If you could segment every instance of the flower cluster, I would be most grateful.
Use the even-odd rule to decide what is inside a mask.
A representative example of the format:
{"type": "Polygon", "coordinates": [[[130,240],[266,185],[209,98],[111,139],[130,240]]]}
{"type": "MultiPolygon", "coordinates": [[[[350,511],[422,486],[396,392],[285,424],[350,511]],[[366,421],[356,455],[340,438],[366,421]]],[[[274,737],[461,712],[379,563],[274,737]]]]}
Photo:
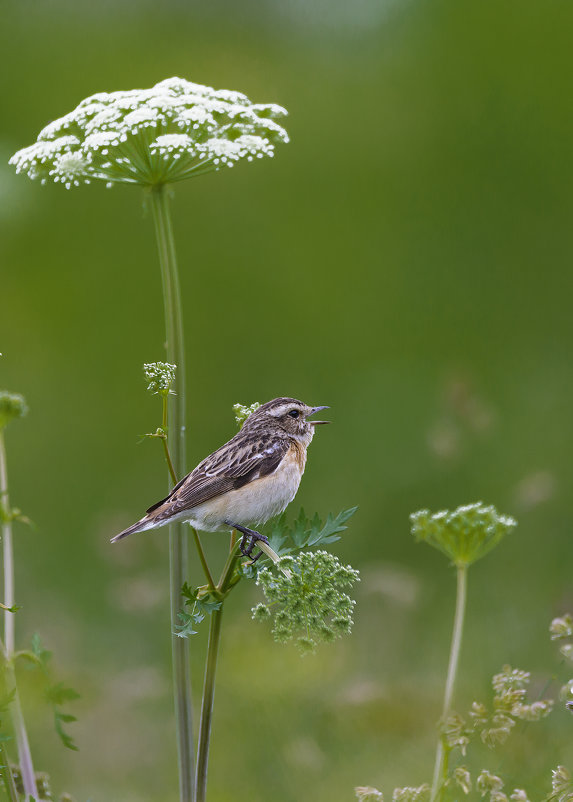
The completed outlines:
{"type": "Polygon", "coordinates": [[[273,156],[275,144],[289,142],[287,132],[275,121],[286,115],[286,110],[275,104],[254,104],[241,92],[215,89],[174,77],[160,82],[150,89],[98,93],[85,99],[72,111],[48,124],[40,133],[36,143],[13,154],[10,163],[33,179],[61,183],[67,188],[89,183],[92,179],[105,181],[109,185],[116,183],[156,185],[179,181],[191,176],[233,165],[238,161],[273,156]]]}
{"type": "Polygon", "coordinates": [[[355,603],[343,590],[359,580],[359,572],[349,566],[342,565],[338,559],[328,552],[319,550],[315,552],[302,552],[295,557],[289,556],[283,557],[276,566],[264,567],[258,573],[256,584],[261,586],[268,604],[259,604],[252,610],[253,620],[264,620],[274,616],[273,634],[276,641],[285,642],[296,636],[299,648],[304,652],[313,651],[319,641],[328,642],[350,632],[353,624],[353,611],[355,603]]]}
{"type": "MultiPolygon", "coordinates": [[[[489,796],[489,802],[508,802],[508,796],[503,792],[504,782],[499,776],[495,775],[484,769],[477,778],[476,786],[482,797],[489,796]]],[[[526,792],[522,789],[514,789],[509,798],[514,802],[529,802],[526,792]]]]}
{"type": "Polygon", "coordinates": [[[383,793],[371,786],[359,786],[354,788],[358,802],[383,802],[383,793]]]}
{"type": "MultiPolygon", "coordinates": [[[[550,625],[550,635],[552,640],[561,641],[559,648],[560,653],[569,663],[573,663],[573,617],[567,613],[560,617],[553,619],[550,625]]],[[[564,702],[569,710],[573,711],[573,679],[570,679],[567,683],[562,686],[560,692],[560,699],[564,702]]]]}
{"type": "Polygon", "coordinates": [[[11,393],[7,391],[0,391],[0,431],[12,420],[23,416],[27,414],[28,408],[24,398],[20,395],[11,393]]]}
{"type": "Polygon", "coordinates": [[[450,749],[458,747],[464,756],[471,737],[478,732],[483,743],[492,748],[505,743],[518,720],[531,722],[541,720],[550,714],[553,708],[553,700],[540,700],[529,703],[526,698],[530,676],[528,672],[504,666],[501,672],[492,678],[492,685],[494,693],[491,711],[485,704],[474,701],[469,713],[470,725],[457,713],[450,714],[442,726],[442,733],[446,743],[450,749]]]}
{"type": "Polygon", "coordinates": [[[560,765],[556,769],[552,771],[552,793],[549,798],[553,802],[573,802],[573,782],[570,773],[566,767],[560,765]]]}
{"type": "Polygon", "coordinates": [[[432,514],[427,510],[418,511],[410,516],[412,533],[417,540],[424,540],[448,556],[456,566],[469,565],[482,557],[497,545],[503,537],[517,525],[516,521],[508,516],[500,515],[494,507],[478,503],[462,506],[453,511],[442,511],[432,514]]]}
{"type": "Polygon", "coordinates": [[[417,787],[403,787],[395,788],[393,792],[392,799],[393,802],[427,802],[430,797],[430,789],[429,784],[425,783],[417,787]]]}
{"type": "Polygon", "coordinates": [[[239,428],[241,428],[247,418],[261,406],[260,402],[255,402],[249,406],[247,406],[237,403],[233,405],[233,410],[235,417],[236,422],[239,428]]]}
{"type": "MultiPolygon", "coordinates": [[[[394,789],[392,796],[392,802],[427,802],[430,797],[430,786],[426,783],[417,787],[398,787],[394,789]]],[[[383,802],[383,793],[374,787],[366,786],[360,786],[355,788],[355,792],[358,802],[383,802]]]]}
{"type": "Polygon", "coordinates": [[[143,365],[144,378],[147,383],[147,391],[151,393],[166,396],[172,392],[171,388],[175,380],[176,365],[162,362],[148,363],[143,365]]]}

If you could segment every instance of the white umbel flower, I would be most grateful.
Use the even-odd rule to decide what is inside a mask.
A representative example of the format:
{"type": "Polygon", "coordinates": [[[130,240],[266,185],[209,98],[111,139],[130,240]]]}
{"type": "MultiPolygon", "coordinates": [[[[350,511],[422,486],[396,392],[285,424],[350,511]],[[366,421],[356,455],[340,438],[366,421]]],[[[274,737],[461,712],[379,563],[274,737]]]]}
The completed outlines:
{"type": "Polygon", "coordinates": [[[273,156],[276,144],[289,142],[287,131],[276,121],[288,113],[278,104],[254,104],[241,92],[218,90],[174,77],[160,82],[150,89],[99,93],[84,99],[73,111],[50,123],[40,132],[37,142],[13,155],[9,162],[20,172],[43,181],[51,180],[68,188],[100,179],[108,184],[125,183],[153,186],[181,180],[226,166],[232,167],[238,161],[273,156]]]}

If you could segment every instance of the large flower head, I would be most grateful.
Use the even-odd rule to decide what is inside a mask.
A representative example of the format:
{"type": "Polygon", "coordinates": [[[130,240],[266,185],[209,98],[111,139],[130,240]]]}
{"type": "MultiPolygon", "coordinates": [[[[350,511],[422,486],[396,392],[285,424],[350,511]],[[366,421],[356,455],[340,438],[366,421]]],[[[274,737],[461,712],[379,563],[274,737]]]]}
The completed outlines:
{"type": "Polygon", "coordinates": [[[149,89],[99,93],[85,99],[71,112],[47,125],[40,133],[34,144],[15,153],[10,160],[18,172],[26,172],[30,178],[58,182],[69,188],[98,179],[110,184],[118,182],[151,186],[173,182],[226,166],[231,167],[238,161],[273,156],[276,143],[289,142],[287,131],[276,121],[287,114],[285,109],[275,104],[254,104],[243,93],[216,89],[177,78],[169,78],[149,89]]]}

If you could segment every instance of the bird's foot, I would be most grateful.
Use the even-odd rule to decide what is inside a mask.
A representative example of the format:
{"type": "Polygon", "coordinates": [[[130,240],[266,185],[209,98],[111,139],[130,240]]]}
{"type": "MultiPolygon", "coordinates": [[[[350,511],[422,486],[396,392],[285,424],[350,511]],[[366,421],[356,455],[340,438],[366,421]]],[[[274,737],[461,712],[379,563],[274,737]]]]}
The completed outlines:
{"type": "Polygon", "coordinates": [[[261,551],[253,557],[253,550],[255,549],[257,542],[262,542],[268,545],[269,542],[267,537],[254,530],[233,523],[229,523],[233,528],[242,533],[242,537],[239,548],[242,554],[251,560],[252,563],[256,562],[264,553],[261,551]]]}

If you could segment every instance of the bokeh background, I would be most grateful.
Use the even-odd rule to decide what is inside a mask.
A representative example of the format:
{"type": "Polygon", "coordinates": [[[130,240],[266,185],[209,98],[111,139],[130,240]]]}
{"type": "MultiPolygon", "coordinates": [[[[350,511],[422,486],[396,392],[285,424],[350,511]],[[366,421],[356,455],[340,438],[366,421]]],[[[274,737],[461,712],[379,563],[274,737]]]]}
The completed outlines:
{"type": "MultiPolygon", "coordinates": [[[[454,577],[444,558],[410,539],[408,514],[422,507],[439,509],[482,499],[519,519],[519,530],[472,570],[458,707],[487,695],[489,677],[506,662],[535,671],[535,694],[560,667],[546,630],[552,617],[573,606],[571,465],[572,373],[573,128],[571,35],[573,6],[561,0],[358,0],[252,0],[245,2],[81,2],[16,0],[3,4],[0,42],[3,61],[0,149],[0,387],[25,394],[31,413],[7,431],[11,498],[37,525],[17,531],[17,634],[23,648],[36,630],[53,653],[54,672],[81,692],[72,729],[81,751],[66,752],[52,732],[49,710],[29,701],[30,728],[37,767],[50,771],[55,789],[92,802],[170,802],[178,797],[170,681],[167,538],[161,530],[110,547],[108,539],[162,495],[166,484],[159,444],[140,438],[159,424],[159,403],[144,392],[141,364],[163,358],[162,299],[152,221],[140,190],[41,186],[13,173],[6,163],[13,151],[31,143],[42,126],[94,92],[149,86],[172,74],[288,107],[291,140],[273,159],[179,184],[173,206],[182,283],[189,366],[189,468],[236,431],[231,406],[286,394],[331,407],[332,426],[319,430],[293,513],[360,508],[335,553],[362,570],[354,634],[308,658],[272,642],[267,628],[249,620],[258,591],[244,582],[228,607],[222,644],[211,760],[210,797],[213,802],[326,802],[352,799],[354,785],[418,785],[431,775],[453,609],[454,577]]],[[[520,733],[510,758],[483,757],[486,764],[538,798],[547,792],[549,767],[572,759],[572,719],[561,709],[546,723],[520,733]]],[[[198,689],[205,643],[201,633],[191,645],[198,689]]],[[[222,563],[227,538],[210,536],[209,555],[222,563]]]]}

